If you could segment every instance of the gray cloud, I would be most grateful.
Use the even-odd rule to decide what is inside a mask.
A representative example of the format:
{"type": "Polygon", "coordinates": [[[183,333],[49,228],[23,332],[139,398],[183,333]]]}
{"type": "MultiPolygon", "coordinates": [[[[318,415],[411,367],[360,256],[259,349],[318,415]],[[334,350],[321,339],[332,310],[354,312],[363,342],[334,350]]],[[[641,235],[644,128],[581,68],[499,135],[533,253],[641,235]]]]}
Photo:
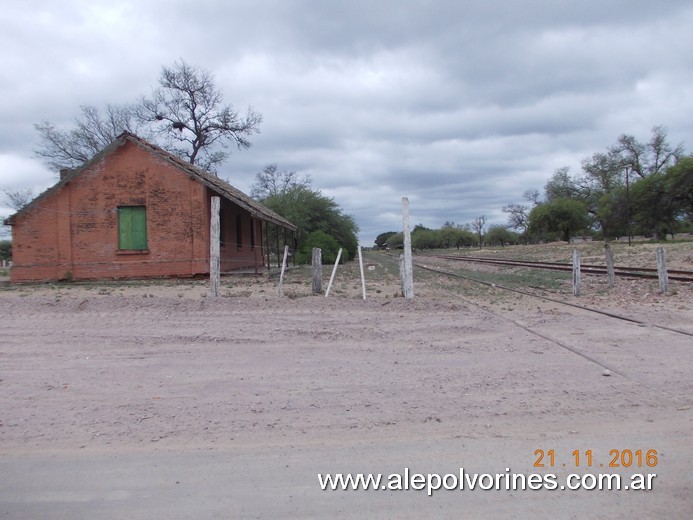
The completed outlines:
{"type": "Polygon", "coordinates": [[[265,117],[261,132],[247,151],[234,152],[221,174],[241,189],[248,190],[256,173],[269,163],[313,177],[315,186],[334,198],[362,226],[361,242],[368,245],[379,232],[401,226],[400,197],[410,196],[413,221],[436,227],[450,219],[463,224],[482,214],[499,223],[504,222],[501,206],[519,201],[525,188],[541,189],[553,170],[564,165],[579,170],[580,160],[612,144],[621,132],[647,139],[651,126],[665,124],[673,142],[692,143],[693,127],[689,115],[693,110],[693,8],[685,1],[556,2],[545,0],[519,2],[442,0],[436,1],[236,1],[60,2],[32,0],[5,6],[0,17],[0,41],[5,52],[0,88],[0,187],[45,189],[55,179],[31,153],[39,142],[32,124],[46,120],[68,126],[84,104],[126,103],[150,92],[162,67],[180,58],[214,72],[219,88],[240,111],[251,105],[265,117]]]}

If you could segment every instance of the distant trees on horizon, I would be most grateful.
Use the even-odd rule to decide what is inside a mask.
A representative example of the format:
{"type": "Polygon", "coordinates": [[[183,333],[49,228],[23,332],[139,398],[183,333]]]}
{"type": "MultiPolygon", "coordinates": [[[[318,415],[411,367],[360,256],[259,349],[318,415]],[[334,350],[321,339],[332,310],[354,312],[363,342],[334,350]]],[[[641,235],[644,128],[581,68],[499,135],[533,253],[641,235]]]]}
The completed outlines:
{"type": "MultiPolygon", "coordinates": [[[[546,241],[569,240],[576,236],[588,236],[606,241],[626,236],[641,235],[659,240],[668,235],[684,232],[693,232],[693,156],[685,154],[683,145],[672,146],[667,139],[667,131],[662,125],[652,128],[650,140],[643,143],[631,135],[623,134],[604,152],[596,153],[582,161],[581,172],[573,175],[568,167],[558,168],[544,186],[543,197],[537,189],[525,190],[523,203],[511,203],[501,209],[508,215],[506,225],[493,224],[486,229],[484,216],[478,217],[468,224],[457,225],[447,221],[440,229],[432,230],[418,224],[412,232],[412,247],[419,249],[500,245],[546,241]]],[[[402,234],[392,231],[378,235],[374,246],[395,248],[401,246],[402,234]]]]}

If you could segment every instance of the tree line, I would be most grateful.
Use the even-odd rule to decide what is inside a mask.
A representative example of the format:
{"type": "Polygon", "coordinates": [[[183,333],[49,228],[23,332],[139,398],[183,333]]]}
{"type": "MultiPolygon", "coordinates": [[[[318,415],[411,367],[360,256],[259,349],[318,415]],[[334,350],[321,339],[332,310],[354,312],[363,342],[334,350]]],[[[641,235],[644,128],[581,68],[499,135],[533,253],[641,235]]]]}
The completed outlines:
{"type": "MultiPolygon", "coordinates": [[[[668,140],[664,126],[655,126],[648,142],[642,142],[631,135],[623,134],[604,152],[595,153],[581,162],[581,171],[573,174],[568,166],[557,169],[544,186],[543,194],[536,189],[525,190],[523,203],[511,203],[501,209],[507,214],[507,225],[492,225],[486,228],[486,219],[484,215],[462,226],[447,221],[440,229],[434,230],[417,225],[412,232],[412,247],[419,249],[508,244],[563,240],[567,241],[576,236],[586,236],[607,241],[627,236],[641,235],[657,240],[683,232],[693,232],[693,156],[685,153],[682,145],[673,146],[668,140]]],[[[375,239],[375,247],[401,247],[402,233],[385,232],[375,239]]]]}
{"type": "Polygon", "coordinates": [[[642,142],[631,135],[624,134],[604,152],[599,152],[582,161],[580,173],[572,174],[567,167],[557,169],[544,187],[544,198],[540,201],[531,191],[526,198],[532,203],[531,207],[514,204],[503,209],[510,214],[509,224],[534,240],[569,240],[572,236],[583,234],[609,240],[627,236],[642,235],[659,241],[666,236],[690,230],[693,217],[693,157],[685,154],[682,145],[673,146],[668,142],[666,128],[655,126],[648,142],[642,142]]]}
{"type": "MultiPolygon", "coordinates": [[[[480,216],[469,223],[460,225],[453,222],[446,222],[440,229],[432,229],[419,224],[414,227],[411,233],[412,248],[420,250],[425,249],[441,249],[471,247],[480,247],[484,244],[504,246],[520,242],[520,234],[509,230],[506,226],[495,224],[486,227],[486,216],[480,216]]],[[[394,249],[403,247],[403,232],[390,231],[379,234],[375,240],[375,247],[381,249],[385,248],[394,249]]]]}

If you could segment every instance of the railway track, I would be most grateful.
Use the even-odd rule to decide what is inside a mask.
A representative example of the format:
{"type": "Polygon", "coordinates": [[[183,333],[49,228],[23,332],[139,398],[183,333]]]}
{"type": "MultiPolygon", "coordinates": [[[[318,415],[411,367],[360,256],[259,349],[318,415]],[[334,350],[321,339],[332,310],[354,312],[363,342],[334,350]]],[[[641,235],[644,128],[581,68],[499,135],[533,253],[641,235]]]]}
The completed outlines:
{"type": "MultiPolygon", "coordinates": [[[[644,321],[614,313],[554,298],[504,286],[493,282],[481,280],[468,276],[457,273],[448,272],[438,267],[434,267],[429,264],[425,265],[414,260],[413,264],[416,268],[453,278],[462,279],[494,288],[494,289],[503,290],[575,308],[585,311],[591,312],[619,320],[634,323],[643,326],[651,327],[675,333],[693,337],[693,332],[646,322],[644,321]]],[[[437,257],[443,257],[446,255],[428,255],[432,258],[437,257]]],[[[460,257],[453,257],[453,259],[460,259],[460,257]]],[[[387,255],[389,256],[394,259],[393,255],[387,255]]],[[[478,304],[468,301],[468,303],[478,304]]]]}
{"type": "MultiPolygon", "coordinates": [[[[428,255],[432,257],[448,260],[520,267],[534,268],[561,271],[572,271],[572,264],[553,262],[544,262],[477,257],[448,255],[428,255]]],[[[637,278],[658,278],[658,274],[657,269],[651,268],[619,267],[614,266],[615,276],[637,278]]],[[[668,280],[687,282],[693,282],[693,271],[679,270],[675,270],[667,269],[668,280]]],[[[585,264],[581,264],[580,269],[583,274],[607,274],[607,270],[605,266],[585,264]]]]}

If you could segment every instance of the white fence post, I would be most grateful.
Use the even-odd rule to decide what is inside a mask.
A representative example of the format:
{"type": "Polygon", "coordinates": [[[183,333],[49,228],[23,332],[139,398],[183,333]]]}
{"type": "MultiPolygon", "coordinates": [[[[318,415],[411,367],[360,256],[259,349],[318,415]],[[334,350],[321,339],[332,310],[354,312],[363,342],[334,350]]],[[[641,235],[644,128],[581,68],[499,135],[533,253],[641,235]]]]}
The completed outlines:
{"type": "Polygon", "coordinates": [[[280,297],[284,295],[283,290],[283,286],[284,274],[285,272],[288,253],[288,245],[285,245],[282,264],[281,268],[279,284],[278,289],[278,294],[280,297]]]}
{"type": "Polygon", "coordinates": [[[365,278],[364,273],[363,262],[361,246],[359,244],[358,249],[358,255],[359,259],[360,271],[362,286],[362,294],[363,300],[366,300],[366,293],[365,278]]]}
{"type": "Polygon", "coordinates": [[[342,248],[340,248],[334,265],[327,289],[325,293],[325,297],[327,297],[328,296],[335,277],[338,265],[339,264],[342,252],[342,248]]]}
{"type": "Polygon", "coordinates": [[[404,247],[404,269],[403,292],[403,296],[408,299],[414,298],[413,273],[411,242],[411,236],[409,227],[409,202],[407,197],[402,197],[403,215],[403,225],[404,247]]]}

